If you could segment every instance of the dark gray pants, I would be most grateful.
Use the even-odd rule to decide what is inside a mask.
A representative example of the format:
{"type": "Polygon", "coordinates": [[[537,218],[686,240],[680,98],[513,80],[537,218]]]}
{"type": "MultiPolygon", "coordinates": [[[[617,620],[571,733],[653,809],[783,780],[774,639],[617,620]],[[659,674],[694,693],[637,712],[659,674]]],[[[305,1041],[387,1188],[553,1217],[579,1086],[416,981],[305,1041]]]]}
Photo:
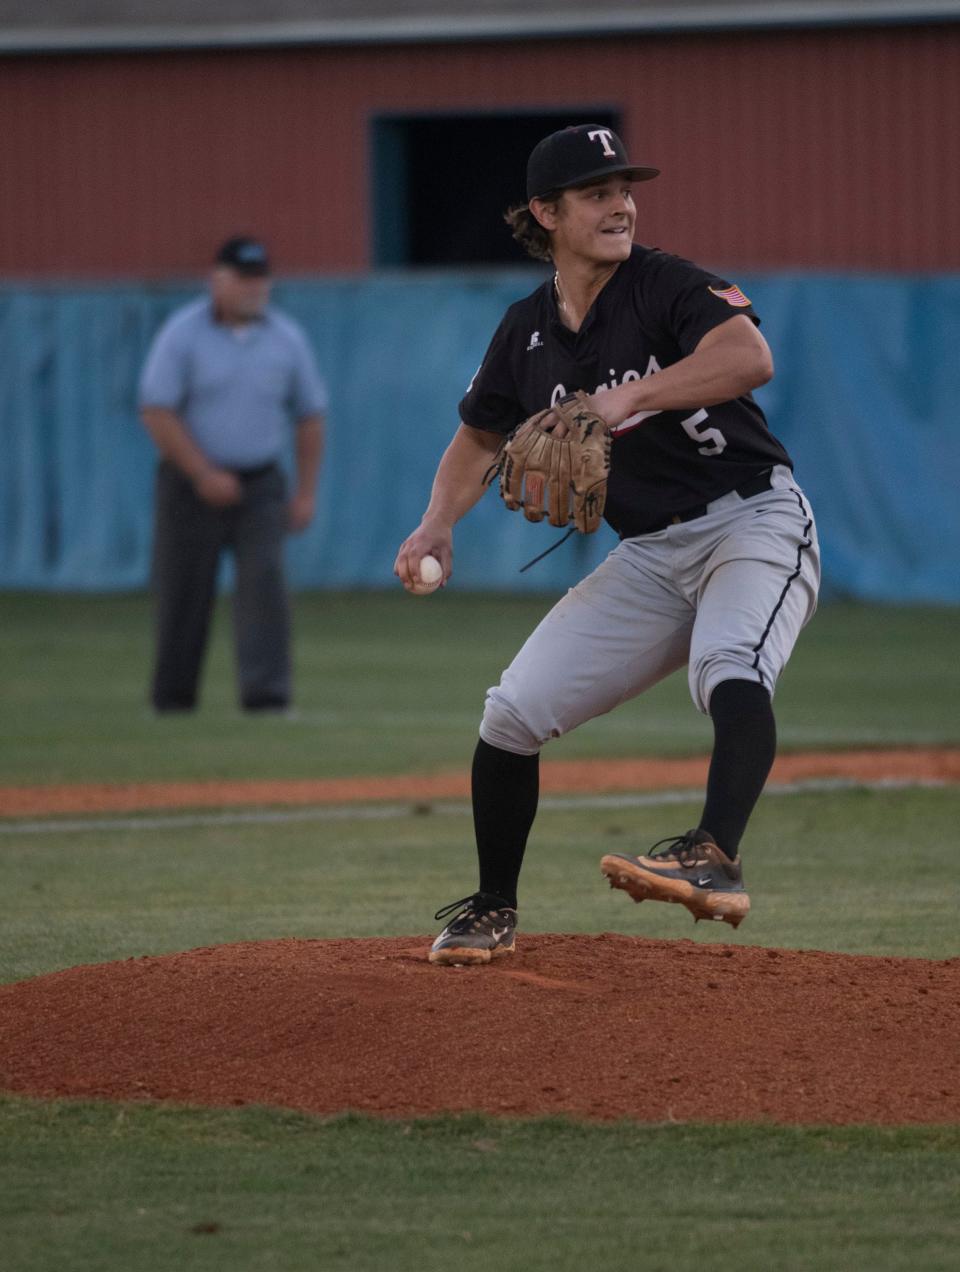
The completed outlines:
{"type": "Polygon", "coordinates": [[[195,706],[212,613],[219,561],[225,548],[233,551],[236,571],[233,612],[240,703],[246,709],[282,708],[290,702],[290,612],[283,565],[283,547],[287,524],[286,483],[282,472],[275,464],[240,475],[245,493],[241,504],[225,509],[213,508],[198,498],[191,483],[172,465],[163,461],[157,471],[152,583],[155,598],[156,654],[151,693],[153,705],[159,710],[185,710],[195,706]]]}

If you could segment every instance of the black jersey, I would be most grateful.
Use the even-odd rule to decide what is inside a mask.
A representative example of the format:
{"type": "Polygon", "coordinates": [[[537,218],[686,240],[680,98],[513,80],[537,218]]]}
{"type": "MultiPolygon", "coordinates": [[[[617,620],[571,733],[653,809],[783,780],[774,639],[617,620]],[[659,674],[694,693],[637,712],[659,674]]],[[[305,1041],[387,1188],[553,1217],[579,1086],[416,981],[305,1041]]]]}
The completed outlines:
{"type": "MultiPolygon", "coordinates": [[[[749,301],[738,288],[685,260],[660,250],[634,245],[629,259],[621,264],[599,295],[576,334],[559,320],[552,279],[508,309],[459,408],[463,422],[480,429],[506,434],[524,419],[577,388],[591,394],[655,373],[689,355],[707,332],[741,312],[760,325],[749,301]]],[[[788,453],[768,428],[764,414],[749,393],[709,408],[638,413],[614,429],[605,518],[622,537],[631,537],[667,523],[674,516],[727,493],[777,463],[793,467],[788,453]]]]}

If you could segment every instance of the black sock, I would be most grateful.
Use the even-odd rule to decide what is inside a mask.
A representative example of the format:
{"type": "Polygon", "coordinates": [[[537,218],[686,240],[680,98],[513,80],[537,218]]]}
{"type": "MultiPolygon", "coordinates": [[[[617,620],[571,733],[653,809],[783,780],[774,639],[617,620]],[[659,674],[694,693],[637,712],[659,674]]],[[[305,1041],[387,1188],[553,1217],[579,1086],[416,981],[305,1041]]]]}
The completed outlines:
{"type": "Polygon", "coordinates": [[[766,689],[759,683],[730,679],[719,684],[711,694],[710,713],[713,720],[715,738],[707,785],[706,800],[700,826],[711,834],[717,844],[731,859],[735,857],[749,818],[766,782],[776,753],[776,727],[770,697],[766,689]]]}
{"type": "Polygon", "coordinates": [[[511,908],[517,905],[517,885],[527,840],[537,809],[539,793],[539,754],[520,755],[491,746],[481,738],[477,744],[472,767],[473,812],[480,871],[479,891],[502,898],[511,908]]]}

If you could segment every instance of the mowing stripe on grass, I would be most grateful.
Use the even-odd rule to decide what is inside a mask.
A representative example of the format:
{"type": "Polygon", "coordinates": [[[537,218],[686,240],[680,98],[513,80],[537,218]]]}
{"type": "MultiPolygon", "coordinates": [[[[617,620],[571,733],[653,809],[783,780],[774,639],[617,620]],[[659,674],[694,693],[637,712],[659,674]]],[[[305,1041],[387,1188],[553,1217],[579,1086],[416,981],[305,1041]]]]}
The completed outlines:
{"type": "MultiPolygon", "coordinates": [[[[328,805],[308,807],[125,817],[60,820],[54,817],[44,820],[0,822],[0,837],[100,831],[128,831],[182,829],[211,826],[287,824],[304,822],[375,821],[433,814],[465,815],[473,811],[466,801],[413,801],[409,803],[328,805]]],[[[689,788],[666,791],[578,796],[543,796],[538,806],[543,810],[595,810],[653,807],[681,804],[702,798],[702,788],[689,788]]],[[[854,779],[833,778],[771,784],[764,791],[765,796],[775,796],[856,790],[877,791],[942,788],[951,784],[939,779],[885,779],[869,782],[854,779]]]]}

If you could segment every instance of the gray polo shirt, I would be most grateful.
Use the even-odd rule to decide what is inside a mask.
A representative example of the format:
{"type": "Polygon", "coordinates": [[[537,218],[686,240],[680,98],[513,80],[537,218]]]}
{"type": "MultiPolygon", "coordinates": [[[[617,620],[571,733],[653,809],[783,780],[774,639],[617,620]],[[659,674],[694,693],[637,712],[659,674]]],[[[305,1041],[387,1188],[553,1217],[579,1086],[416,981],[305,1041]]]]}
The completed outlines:
{"type": "Polygon", "coordinates": [[[327,411],[328,394],[301,327],[271,306],[260,320],[236,329],[215,320],[210,299],[200,299],[175,311],[156,335],[140,378],[139,406],[166,408],[179,414],[201,451],[215,464],[230,468],[252,468],[277,459],[283,452],[292,422],[327,411]]]}

